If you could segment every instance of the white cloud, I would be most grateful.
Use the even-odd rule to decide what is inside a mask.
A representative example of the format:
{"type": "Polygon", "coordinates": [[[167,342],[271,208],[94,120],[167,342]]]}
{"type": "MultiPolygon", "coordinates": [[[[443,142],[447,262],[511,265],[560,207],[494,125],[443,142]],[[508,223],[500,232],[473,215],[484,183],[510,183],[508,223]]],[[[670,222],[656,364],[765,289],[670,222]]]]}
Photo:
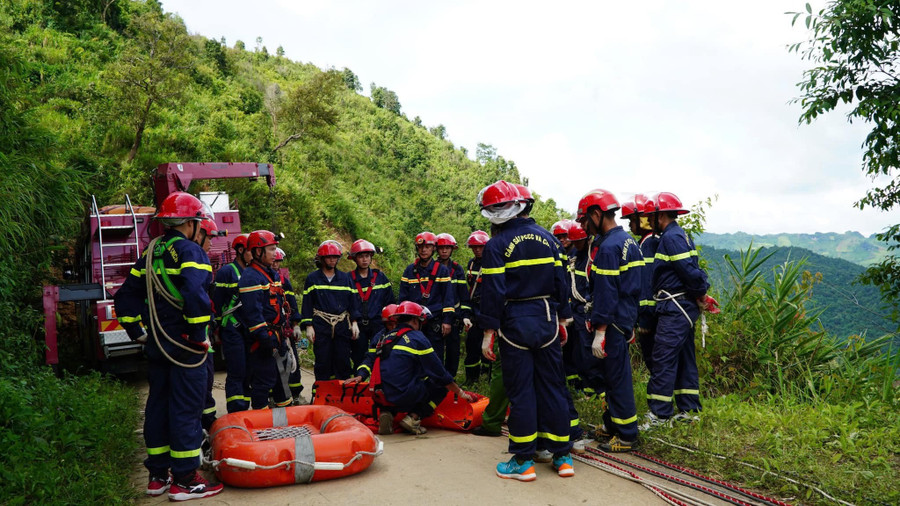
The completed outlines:
{"type": "Polygon", "coordinates": [[[787,45],[807,38],[801,22],[794,29],[784,11],[804,9],[805,1],[762,0],[750,3],[648,0],[640,3],[571,1],[549,3],[501,1],[418,2],[408,1],[301,1],[171,0],[163,5],[182,14],[190,30],[212,37],[226,36],[230,44],[240,37],[251,48],[259,35],[270,50],[282,44],[290,58],[324,67],[350,67],[367,87],[373,81],[397,92],[407,117],[420,116],[426,125],[444,124],[452,141],[474,153],[477,142],[493,144],[502,156],[515,161],[534,189],[572,211],[582,193],[598,185],[624,196],[639,191],[670,190],[689,204],[718,193],[719,200],[708,215],[708,228],[714,232],[842,231],[853,229],[868,234],[900,220],[900,213],[860,212],[851,206],[872,184],[860,173],[861,143],[866,131],[865,125],[849,125],[839,112],[820,118],[812,125],[798,126],[799,106],[790,104],[807,63],[787,51],[787,45]]]}

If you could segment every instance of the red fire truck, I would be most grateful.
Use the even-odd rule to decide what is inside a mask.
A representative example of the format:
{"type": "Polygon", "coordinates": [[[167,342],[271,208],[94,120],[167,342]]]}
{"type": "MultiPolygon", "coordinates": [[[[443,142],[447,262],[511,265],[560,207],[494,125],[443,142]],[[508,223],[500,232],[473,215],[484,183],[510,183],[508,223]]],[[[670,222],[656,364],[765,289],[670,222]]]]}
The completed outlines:
{"type": "MultiPolygon", "coordinates": [[[[132,342],[117,321],[112,298],[149,242],[163,232],[162,226],[151,219],[155,212],[155,207],[133,205],[127,194],[124,204],[100,206],[94,197],[76,251],[78,256],[73,274],[79,283],[43,286],[46,346],[45,351],[46,363],[58,368],[59,356],[57,320],[59,302],[74,302],[78,338],[83,356],[87,361],[112,372],[122,372],[133,369],[139,356],[142,345],[132,342]]],[[[153,173],[154,197],[157,205],[174,191],[187,191],[192,181],[231,178],[265,179],[269,187],[274,187],[275,177],[272,165],[261,163],[166,163],[158,166],[153,173]]],[[[239,211],[230,208],[229,196],[224,192],[201,192],[198,197],[212,207],[218,229],[227,231],[227,236],[213,238],[209,255],[213,270],[232,261],[234,256],[229,244],[234,236],[241,233],[239,211]]]]}

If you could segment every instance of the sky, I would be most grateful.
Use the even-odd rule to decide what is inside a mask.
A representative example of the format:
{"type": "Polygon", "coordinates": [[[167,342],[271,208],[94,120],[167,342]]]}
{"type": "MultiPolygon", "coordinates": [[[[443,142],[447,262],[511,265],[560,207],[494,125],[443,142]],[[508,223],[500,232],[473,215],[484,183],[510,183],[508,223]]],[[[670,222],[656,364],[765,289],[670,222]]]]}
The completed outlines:
{"type": "Polygon", "coordinates": [[[900,221],[900,210],[886,212],[852,207],[874,183],[861,171],[862,143],[868,130],[864,123],[849,124],[843,112],[833,112],[808,125],[798,123],[801,107],[790,102],[800,94],[796,84],[810,65],[786,47],[808,38],[801,19],[794,28],[786,11],[804,11],[806,0],[757,0],[746,2],[645,0],[641,2],[564,1],[550,2],[471,0],[440,2],[369,0],[316,1],[298,0],[161,0],[166,11],[180,14],[191,33],[225,39],[230,47],[239,39],[251,50],[260,36],[270,55],[281,45],[287,57],[323,68],[350,69],[359,77],[367,96],[372,82],[396,92],[407,118],[420,117],[426,126],[445,125],[448,139],[474,157],[478,143],[494,145],[499,155],[515,163],[533,191],[572,212],[581,196],[594,188],[603,188],[626,200],[638,192],[672,191],[687,205],[718,196],[707,214],[707,232],[800,233],[857,231],[868,235],[900,221]]]}

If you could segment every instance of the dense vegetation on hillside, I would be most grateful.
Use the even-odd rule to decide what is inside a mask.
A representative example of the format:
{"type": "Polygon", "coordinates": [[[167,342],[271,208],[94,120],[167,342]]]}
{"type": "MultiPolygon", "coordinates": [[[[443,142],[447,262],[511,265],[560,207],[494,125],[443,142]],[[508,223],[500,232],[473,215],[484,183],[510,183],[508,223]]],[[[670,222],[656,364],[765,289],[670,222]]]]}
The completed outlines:
{"type": "Polygon", "coordinates": [[[799,234],[791,234],[787,233],[758,235],[741,232],[721,234],[705,232],[696,238],[697,243],[704,246],[711,246],[719,249],[739,251],[745,249],[752,244],[757,247],[773,247],[802,248],[823,256],[844,260],[863,266],[869,266],[883,260],[888,254],[886,243],[878,240],[874,234],[867,238],[858,232],[799,234]]]}
{"type": "MultiPolygon", "coordinates": [[[[884,306],[878,288],[860,284],[855,281],[866,270],[862,266],[843,260],[820,255],[802,248],[770,247],[762,249],[762,254],[775,253],[760,267],[764,279],[771,282],[774,268],[790,260],[798,261],[804,260],[803,268],[814,276],[809,309],[822,311],[819,321],[827,332],[841,338],[847,338],[853,335],[866,335],[873,337],[892,332],[896,326],[888,317],[889,312],[884,306]]],[[[714,286],[721,286],[729,282],[724,256],[739,257],[739,252],[705,245],[702,249],[704,258],[708,261],[709,275],[714,286]]]]}

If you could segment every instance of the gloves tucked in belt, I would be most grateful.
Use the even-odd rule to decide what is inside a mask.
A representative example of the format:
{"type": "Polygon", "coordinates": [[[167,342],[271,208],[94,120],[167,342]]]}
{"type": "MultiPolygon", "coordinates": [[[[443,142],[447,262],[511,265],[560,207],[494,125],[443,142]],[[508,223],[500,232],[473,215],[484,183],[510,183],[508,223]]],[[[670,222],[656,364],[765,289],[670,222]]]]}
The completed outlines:
{"type": "Polygon", "coordinates": [[[293,336],[295,340],[299,340],[302,336],[302,331],[299,325],[295,325],[293,328],[293,336]]]}
{"type": "Polygon", "coordinates": [[[493,351],[493,348],[495,336],[495,330],[489,330],[484,331],[483,335],[482,346],[482,353],[484,357],[490,361],[496,361],[496,356],[493,351]]]}
{"type": "Polygon", "coordinates": [[[308,325],[306,329],[306,335],[309,341],[314,343],[315,339],[315,333],[314,329],[312,325],[308,325]]]}
{"type": "Polygon", "coordinates": [[[351,325],[351,339],[354,340],[358,339],[359,335],[359,329],[358,324],[355,320],[351,325]]]}

